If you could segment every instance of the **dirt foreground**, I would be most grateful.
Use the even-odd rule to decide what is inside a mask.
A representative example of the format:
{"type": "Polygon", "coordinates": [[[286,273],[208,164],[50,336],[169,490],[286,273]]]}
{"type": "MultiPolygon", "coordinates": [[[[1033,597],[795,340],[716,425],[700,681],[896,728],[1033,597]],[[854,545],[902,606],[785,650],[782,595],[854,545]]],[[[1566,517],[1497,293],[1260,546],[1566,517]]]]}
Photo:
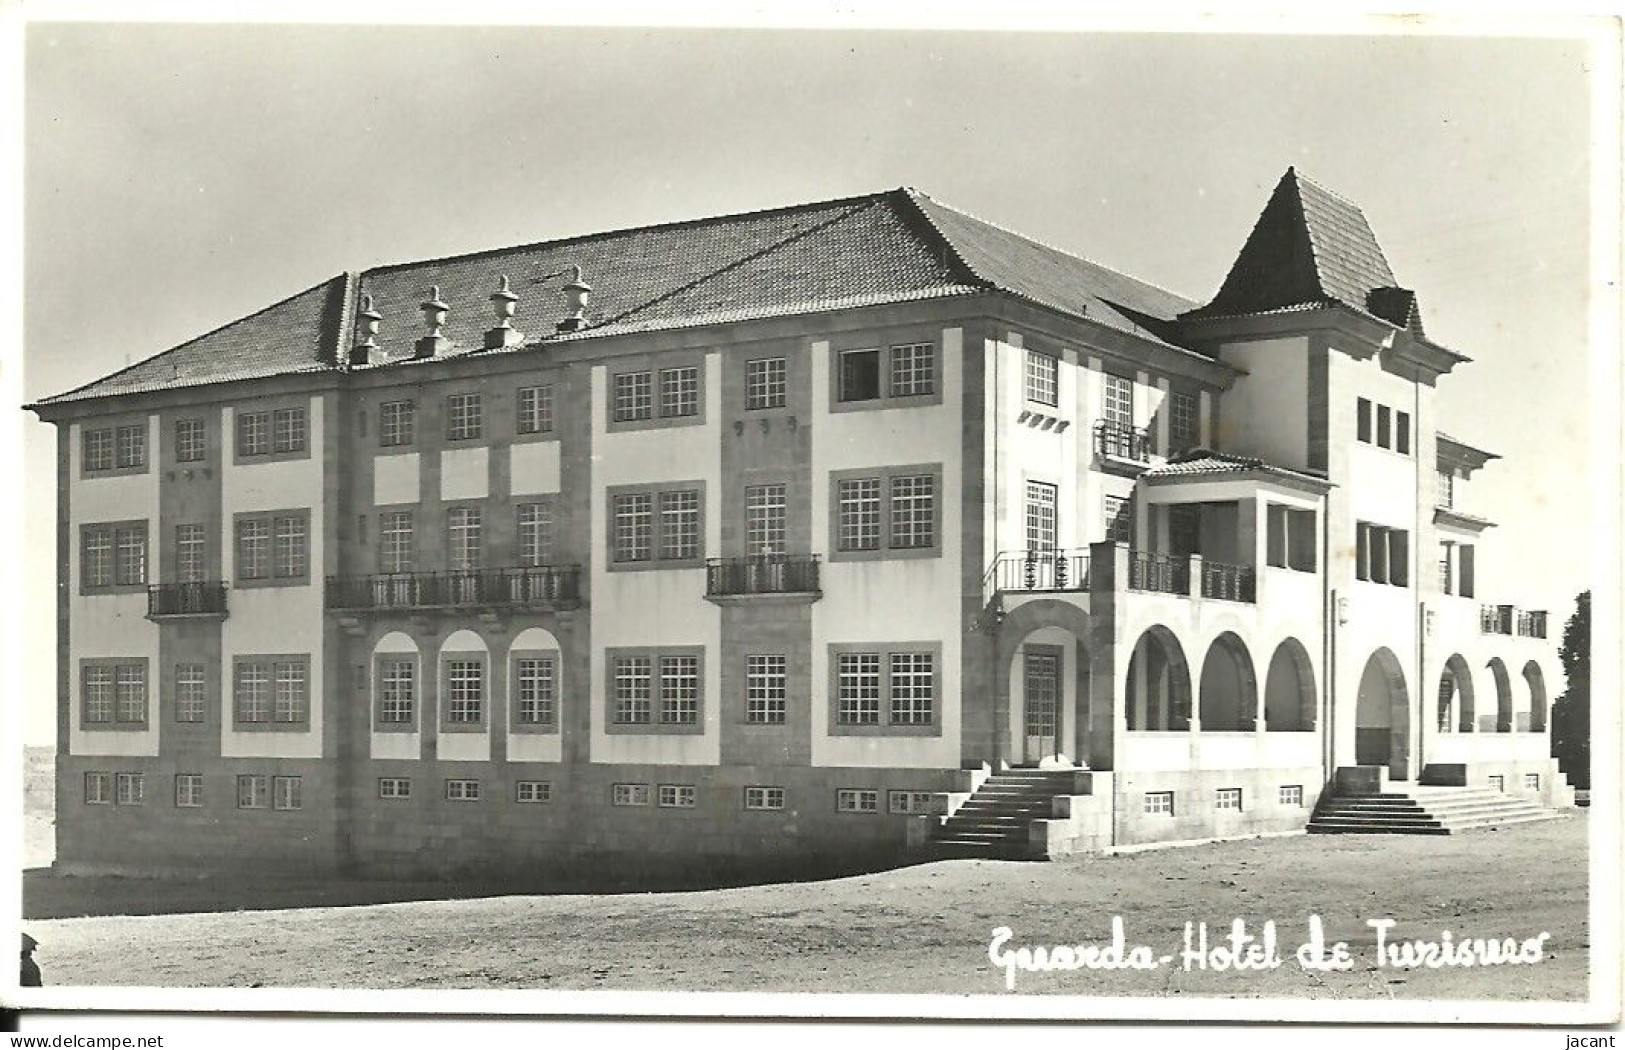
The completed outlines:
{"type": "MultiPolygon", "coordinates": [[[[988,957],[995,929],[1011,929],[1005,948],[1111,943],[1113,916],[1122,917],[1125,955],[1141,944],[1156,967],[1016,972],[1016,992],[1103,996],[1190,996],[1247,998],[1584,1000],[1587,975],[1586,817],[1578,816],[1443,837],[1323,836],[1255,840],[1045,863],[945,861],[890,872],[817,882],[663,894],[520,896],[297,909],[29,921],[47,983],[187,987],[492,988],[875,993],[1003,993],[1008,975],[988,957]],[[1366,920],[1393,918],[1386,940],[1491,938],[1535,941],[1531,961],[1508,965],[1399,968],[1377,965],[1376,932],[1366,920]],[[1182,956],[1186,923],[1208,923],[1209,948],[1221,945],[1238,917],[1256,937],[1269,919],[1277,924],[1277,968],[1218,970],[1182,956]],[[1349,968],[1318,971],[1302,967],[1295,953],[1310,937],[1310,915],[1321,917],[1326,943],[1346,942],[1349,968]]],[[[34,872],[54,895],[96,893],[100,879],[61,879],[34,872]]]]}

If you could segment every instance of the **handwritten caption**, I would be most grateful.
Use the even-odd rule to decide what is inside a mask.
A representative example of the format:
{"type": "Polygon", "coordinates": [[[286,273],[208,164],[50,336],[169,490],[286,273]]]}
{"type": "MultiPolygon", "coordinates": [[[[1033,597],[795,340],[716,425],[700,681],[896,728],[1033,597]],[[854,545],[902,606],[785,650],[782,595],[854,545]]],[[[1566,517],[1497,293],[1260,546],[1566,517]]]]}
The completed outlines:
{"type": "MultiPolygon", "coordinates": [[[[1005,925],[992,930],[988,952],[989,961],[1004,971],[1006,990],[1015,991],[1018,974],[1081,970],[1153,970],[1176,967],[1186,971],[1257,972],[1280,969],[1289,957],[1304,971],[1332,972],[1352,970],[1357,962],[1348,942],[1327,940],[1320,916],[1308,917],[1308,938],[1283,957],[1275,921],[1265,921],[1255,934],[1244,919],[1236,918],[1226,931],[1211,932],[1206,922],[1185,922],[1182,949],[1172,954],[1160,954],[1147,944],[1128,945],[1121,916],[1113,916],[1109,942],[1045,946],[1011,945],[1015,933],[1005,925]]],[[[1377,917],[1364,924],[1375,933],[1375,964],[1380,968],[1402,970],[1537,964],[1544,960],[1548,931],[1529,938],[1458,938],[1446,929],[1435,939],[1390,937],[1397,920],[1377,917]]]]}

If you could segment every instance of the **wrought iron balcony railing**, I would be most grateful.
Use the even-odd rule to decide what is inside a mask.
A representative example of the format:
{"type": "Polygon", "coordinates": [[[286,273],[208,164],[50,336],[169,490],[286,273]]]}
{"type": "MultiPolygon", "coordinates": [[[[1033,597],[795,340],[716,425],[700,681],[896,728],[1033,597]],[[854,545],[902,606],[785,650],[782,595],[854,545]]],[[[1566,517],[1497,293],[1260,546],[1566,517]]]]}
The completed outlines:
{"type": "Polygon", "coordinates": [[[326,607],[331,610],[375,611],[443,608],[512,607],[572,607],[580,603],[579,566],[516,567],[428,573],[404,573],[326,578],[326,607]]]}
{"type": "Polygon", "coordinates": [[[1141,463],[1149,463],[1151,447],[1150,432],[1145,428],[1102,418],[1096,422],[1093,429],[1094,445],[1098,456],[1141,463]]]}
{"type": "Polygon", "coordinates": [[[149,585],[148,590],[148,617],[223,616],[227,614],[226,585],[221,581],[194,581],[190,582],[149,585]]]}
{"type": "Polygon", "coordinates": [[[1256,601],[1256,571],[1251,567],[1204,560],[1201,564],[1201,595],[1206,598],[1252,603],[1256,601]]]}
{"type": "Polygon", "coordinates": [[[1190,594],[1190,559],[1136,550],[1129,550],[1129,589],[1137,590],[1186,595],[1190,594]]]}
{"type": "Polygon", "coordinates": [[[820,594],[819,556],[808,554],[768,554],[747,557],[707,559],[707,597],[784,594],[820,594]]]}
{"type": "Polygon", "coordinates": [[[994,591],[1087,591],[1090,586],[1088,548],[1074,550],[1052,549],[1003,552],[997,555],[988,574],[994,591]]]}

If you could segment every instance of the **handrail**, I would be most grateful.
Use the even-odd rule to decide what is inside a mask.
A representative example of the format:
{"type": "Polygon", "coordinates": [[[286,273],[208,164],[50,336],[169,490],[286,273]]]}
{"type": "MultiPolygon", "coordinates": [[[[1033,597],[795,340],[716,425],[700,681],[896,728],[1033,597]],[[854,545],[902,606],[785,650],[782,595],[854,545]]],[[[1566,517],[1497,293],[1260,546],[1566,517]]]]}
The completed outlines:
{"type": "Polygon", "coordinates": [[[776,553],[743,557],[707,559],[707,596],[763,594],[803,594],[820,592],[820,556],[815,554],[787,554],[776,553]]]}

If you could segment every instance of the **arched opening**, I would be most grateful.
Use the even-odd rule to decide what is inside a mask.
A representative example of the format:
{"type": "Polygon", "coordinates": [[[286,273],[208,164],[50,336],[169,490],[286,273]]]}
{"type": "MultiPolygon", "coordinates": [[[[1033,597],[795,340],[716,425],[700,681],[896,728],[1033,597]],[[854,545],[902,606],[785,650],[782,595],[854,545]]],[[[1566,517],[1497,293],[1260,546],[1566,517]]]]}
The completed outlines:
{"type": "Polygon", "coordinates": [[[1401,666],[1392,651],[1380,647],[1368,659],[1361,676],[1356,706],[1356,763],[1360,765],[1387,765],[1395,779],[1408,779],[1410,717],[1408,695],[1401,666]]]}
{"type": "Polygon", "coordinates": [[[1543,732],[1547,731],[1548,703],[1543,673],[1537,662],[1531,660],[1524,666],[1523,673],[1529,695],[1529,721],[1528,730],[1532,732],[1543,732]]]}
{"type": "Polygon", "coordinates": [[[1091,712],[1091,623],[1088,614],[1070,602],[1041,598],[1018,605],[1003,619],[996,644],[994,729],[1004,760],[1016,766],[1091,765],[1109,769],[1111,724],[1107,711],[1097,726],[1091,712]]]}
{"type": "Polygon", "coordinates": [[[1128,728],[1132,730],[1184,731],[1189,729],[1191,710],[1190,679],[1188,667],[1182,648],[1172,633],[1164,626],[1148,628],[1137,641],[1129,662],[1125,692],[1128,728]]]}
{"type": "Polygon", "coordinates": [[[1509,675],[1503,662],[1498,658],[1492,658],[1487,665],[1492,675],[1496,687],[1497,701],[1493,727],[1495,732],[1512,732],[1514,725],[1514,700],[1509,675]]]}
{"type": "Polygon", "coordinates": [[[1475,725],[1475,705],[1472,679],[1467,661],[1457,653],[1447,660],[1440,678],[1437,719],[1438,731],[1442,733],[1459,732],[1473,732],[1475,725]]]}
{"type": "Polygon", "coordinates": [[[1317,703],[1312,668],[1307,651],[1296,638],[1287,638],[1276,648],[1267,670],[1265,690],[1265,718],[1267,731],[1313,731],[1316,724],[1317,703]]]}
{"type": "Polygon", "coordinates": [[[400,631],[391,631],[382,636],[374,645],[369,673],[371,684],[371,717],[373,733],[409,733],[417,731],[418,726],[422,673],[418,646],[410,636],[400,631]]]}
{"type": "Polygon", "coordinates": [[[1227,632],[1217,637],[1210,646],[1203,663],[1199,689],[1200,726],[1203,731],[1250,731],[1256,727],[1257,684],[1250,655],[1241,639],[1233,633],[1227,632]]]}

